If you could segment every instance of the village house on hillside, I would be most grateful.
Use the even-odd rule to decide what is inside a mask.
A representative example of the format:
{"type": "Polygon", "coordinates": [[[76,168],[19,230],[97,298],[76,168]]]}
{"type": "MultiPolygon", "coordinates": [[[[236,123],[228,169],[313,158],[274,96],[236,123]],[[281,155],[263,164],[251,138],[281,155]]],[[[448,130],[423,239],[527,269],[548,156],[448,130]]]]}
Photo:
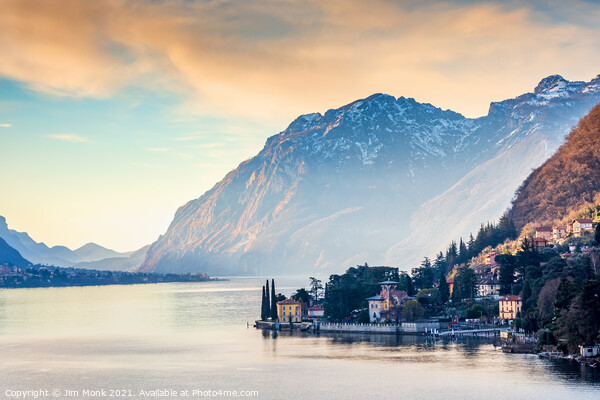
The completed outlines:
{"type": "Polygon", "coordinates": [[[593,230],[592,219],[585,218],[583,219],[576,219],[572,222],[571,227],[572,225],[572,231],[574,236],[581,236],[582,233],[593,230]]]}
{"type": "Polygon", "coordinates": [[[535,238],[542,238],[548,241],[552,240],[552,238],[553,228],[546,226],[542,226],[535,229],[535,238]]]}
{"type": "Polygon", "coordinates": [[[371,323],[380,322],[390,317],[390,313],[395,312],[395,307],[403,306],[408,299],[408,295],[405,291],[397,290],[396,289],[398,282],[391,281],[379,282],[381,289],[380,293],[373,297],[367,298],[370,321],[371,323]]]}
{"type": "Polygon", "coordinates": [[[565,226],[556,226],[552,228],[552,239],[556,242],[561,241],[561,240],[566,238],[567,234],[567,227],[565,226]]]}
{"type": "Polygon", "coordinates": [[[516,318],[518,312],[520,312],[522,307],[522,300],[519,296],[511,295],[507,295],[500,299],[499,304],[499,315],[500,319],[513,320],[516,318]]]}
{"type": "Polygon", "coordinates": [[[548,245],[548,240],[544,238],[538,237],[534,237],[533,240],[533,245],[534,249],[539,251],[541,250],[548,245]]]}
{"type": "Polygon", "coordinates": [[[491,277],[485,277],[480,279],[479,279],[476,285],[477,289],[477,293],[478,297],[483,297],[498,296],[500,291],[500,283],[491,277]]]}

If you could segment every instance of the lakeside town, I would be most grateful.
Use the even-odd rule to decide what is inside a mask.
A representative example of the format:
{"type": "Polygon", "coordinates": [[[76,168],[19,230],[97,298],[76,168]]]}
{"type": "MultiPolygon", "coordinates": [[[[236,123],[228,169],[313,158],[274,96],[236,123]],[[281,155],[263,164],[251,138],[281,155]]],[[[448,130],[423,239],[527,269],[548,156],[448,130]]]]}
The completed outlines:
{"type": "Polygon", "coordinates": [[[261,318],[255,325],[258,329],[318,332],[406,335],[426,335],[434,338],[470,336],[494,337],[505,352],[536,353],[548,357],[565,357],[577,360],[593,367],[600,367],[600,341],[598,335],[599,289],[597,277],[600,264],[600,221],[589,218],[577,218],[565,225],[547,226],[533,224],[519,237],[508,238],[496,246],[489,245],[472,257],[465,255],[486,232],[498,231],[511,222],[504,215],[498,225],[483,226],[476,239],[471,235],[469,242],[451,243],[445,256],[441,252],[433,262],[427,258],[409,274],[396,268],[364,265],[350,268],[342,275],[331,275],[327,283],[311,276],[308,290],[302,287],[288,298],[276,292],[274,279],[263,287],[261,318]]]}
{"type": "Polygon", "coordinates": [[[201,273],[193,274],[168,274],[133,272],[83,269],[79,268],[67,268],[43,265],[16,266],[4,263],[0,268],[0,288],[23,288],[46,287],[85,286],[112,285],[141,284],[171,282],[200,282],[212,280],[209,276],[201,273]]]}

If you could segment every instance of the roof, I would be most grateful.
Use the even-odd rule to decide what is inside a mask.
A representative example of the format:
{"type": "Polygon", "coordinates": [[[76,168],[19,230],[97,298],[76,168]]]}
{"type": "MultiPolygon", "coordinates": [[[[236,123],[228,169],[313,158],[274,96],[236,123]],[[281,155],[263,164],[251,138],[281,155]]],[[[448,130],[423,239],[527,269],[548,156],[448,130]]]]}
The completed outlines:
{"type": "Polygon", "coordinates": [[[293,304],[298,305],[301,303],[292,299],[286,299],[278,302],[277,303],[277,304],[286,305],[291,305],[293,304]]]}
{"type": "Polygon", "coordinates": [[[536,228],[536,232],[551,232],[552,230],[552,228],[550,227],[543,226],[541,227],[536,228]]]}
{"type": "Polygon", "coordinates": [[[590,223],[591,224],[593,222],[592,219],[585,218],[583,219],[576,219],[572,222],[586,223],[590,223]]]}
{"type": "Polygon", "coordinates": [[[520,301],[522,300],[519,296],[513,295],[507,295],[500,299],[500,301],[520,301]]]}
{"type": "Polygon", "coordinates": [[[385,300],[382,296],[378,295],[365,299],[367,300],[371,300],[375,301],[380,300],[385,300]]]}
{"type": "Polygon", "coordinates": [[[533,241],[536,242],[547,242],[547,240],[543,238],[533,238],[533,241]]]}
{"type": "Polygon", "coordinates": [[[561,230],[565,230],[567,229],[566,226],[558,226],[553,228],[554,229],[561,230]]]}
{"type": "Polygon", "coordinates": [[[311,307],[307,310],[312,311],[318,311],[323,310],[325,309],[321,306],[316,305],[311,307]]]}
{"type": "Polygon", "coordinates": [[[389,280],[388,281],[380,282],[378,283],[381,285],[386,284],[390,285],[393,284],[397,285],[399,283],[394,281],[389,280]]]}
{"type": "Polygon", "coordinates": [[[486,277],[481,279],[477,282],[477,285],[499,285],[499,282],[495,281],[491,278],[490,277],[486,277]]]}

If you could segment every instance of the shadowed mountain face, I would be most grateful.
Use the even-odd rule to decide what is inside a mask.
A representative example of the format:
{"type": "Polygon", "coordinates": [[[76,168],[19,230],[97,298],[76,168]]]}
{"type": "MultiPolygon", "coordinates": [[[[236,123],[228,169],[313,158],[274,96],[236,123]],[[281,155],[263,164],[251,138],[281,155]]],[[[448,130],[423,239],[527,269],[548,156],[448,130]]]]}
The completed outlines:
{"type": "Polygon", "coordinates": [[[590,82],[568,82],[558,75],[544,79],[532,93],[491,105],[489,114],[477,120],[408,99],[379,94],[321,114],[310,114],[299,117],[283,132],[270,138],[258,156],[244,162],[204,195],[180,208],[168,230],[149,250],[141,270],[167,272],[202,271],[213,274],[305,273],[315,269],[339,270],[358,263],[386,264],[404,267],[441,248],[456,232],[453,221],[460,222],[460,235],[476,229],[482,220],[496,218],[509,204],[511,195],[530,170],[540,164],[554,151],[570,128],[600,100],[600,76],[590,82]],[[468,213],[464,214],[463,202],[468,202],[468,213]]]}
{"type": "Polygon", "coordinates": [[[27,266],[31,264],[28,260],[24,259],[19,252],[10,246],[0,237],[0,265],[6,264],[21,267],[27,266]]]}

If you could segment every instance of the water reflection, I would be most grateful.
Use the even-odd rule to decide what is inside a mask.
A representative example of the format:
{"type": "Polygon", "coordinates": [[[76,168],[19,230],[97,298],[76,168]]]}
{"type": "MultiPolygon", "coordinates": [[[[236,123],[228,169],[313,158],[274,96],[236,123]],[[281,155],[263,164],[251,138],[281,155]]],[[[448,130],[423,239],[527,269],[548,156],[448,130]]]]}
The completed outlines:
{"type": "MultiPolygon", "coordinates": [[[[0,386],[26,389],[41,385],[77,388],[84,385],[100,386],[104,381],[127,387],[148,389],[147,384],[182,389],[191,385],[227,389],[259,389],[263,399],[302,399],[309,397],[328,399],[387,399],[402,386],[402,397],[436,399],[459,398],[504,400],[509,394],[512,399],[600,399],[600,378],[597,371],[568,362],[544,360],[534,356],[505,354],[496,349],[489,338],[464,338],[454,341],[411,336],[260,331],[246,326],[259,314],[262,278],[195,284],[170,284],[83,288],[61,288],[0,291],[0,386]]],[[[299,287],[304,283],[282,282],[281,287],[299,287]]]]}

